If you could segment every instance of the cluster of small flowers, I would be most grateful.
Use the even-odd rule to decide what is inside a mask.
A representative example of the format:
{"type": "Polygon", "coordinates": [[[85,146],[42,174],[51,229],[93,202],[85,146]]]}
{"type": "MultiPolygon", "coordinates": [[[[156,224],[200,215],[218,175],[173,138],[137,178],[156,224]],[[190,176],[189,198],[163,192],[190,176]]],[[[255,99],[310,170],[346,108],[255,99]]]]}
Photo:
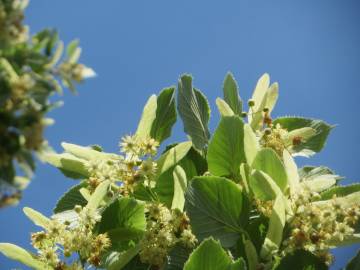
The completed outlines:
{"type": "Polygon", "coordinates": [[[82,82],[84,79],[89,78],[96,76],[96,74],[93,69],[90,68],[80,63],[72,62],[64,62],[59,65],[58,71],[61,75],[63,77],[68,79],[69,81],[82,82]]]}
{"type": "Polygon", "coordinates": [[[121,150],[124,154],[124,156],[118,156],[116,159],[96,160],[89,161],[86,165],[87,170],[90,175],[88,179],[90,190],[90,192],[94,191],[95,189],[102,181],[109,180],[115,183],[117,180],[123,184],[119,188],[120,192],[124,195],[134,192],[134,187],[140,182],[150,186],[152,185],[154,177],[156,173],[157,165],[153,158],[156,154],[159,143],[152,138],[142,139],[136,136],[125,136],[120,143],[121,150]]]}
{"type": "Polygon", "coordinates": [[[119,159],[98,159],[89,161],[86,165],[86,168],[90,175],[88,179],[88,187],[91,193],[92,193],[101,182],[108,180],[114,182],[120,179],[123,171],[124,171],[124,166],[122,166],[122,160],[120,155],[119,159]]]}
{"type": "Polygon", "coordinates": [[[256,199],[255,202],[255,203],[257,210],[265,216],[268,217],[270,217],[272,212],[274,202],[273,200],[265,201],[260,200],[256,199]]]}
{"type": "Polygon", "coordinates": [[[196,245],[197,241],[196,237],[193,234],[189,223],[189,219],[186,214],[177,209],[171,210],[161,204],[154,203],[147,206],[148,211],[147,228],[145,235],[140,244],[141,245],[140,258],[143,263],[147,263],[156,266],[160,267],[164,264],[169,251],[175,244],[179,243],[187,248],[192,248],[196,245]]]}
{"type": "Polygon", "coordinates": [[[140,157],[143,156],[153,156],[157,154],[157,151],[159,144],[155,139],[151,138],[142,138],[136,135],[130,136],[129,135],[122,138],[120,143],[118,144],[121,148],[121,152],[125,153],[128,155],[132,155],[140,157]]]}
{"type": "Polygon", "coordinates": [[[331,264],[332,260],[332,256],[329,251],[331,247],[331,243],[342,241],[348,236],[351,236],[354,232],[354,227],[358,222],[360,215],[360,205],[357,204],[347,210],[334,198],[331,205],[325,208],[311,202],[319,196],[317,195],[305,190],[302,194],[294,195],[293,202],[295,207],[294,216],[290,222],[290,236],[283,242],[284,248],[284,254],[291,252],[297,249],[304,249],[311,252],[323,260],[326,264],[331,264]]]}
{"type": "Polygon", "coordinates": [[[261,137],[260,144],[264,147],[271,148],[281,157],[282,157],[284,149],[286,149],[286,146],[283,140],[284,137],[288,134],[287,130],[282,128],[280,124],[276,124],[275,127],[269,128],[264,129],[260,136],[261,137]]]}
{"type": "Polygon", "coordinates": [[[110,240],[106,234],[93,235],[93,229],[95,225],[102,217],[95,211],[85,207],[77,206],[76,205],[75,210],[78,214],[78,221],[76,225],[72,226],[69,221],[61,222],[56,219],[52,219],[44,229],[46,230],[31,234],[32,244],[38,251],[39,258],[49,266],[59,270],[76,269],[83,269],[81,265],[77,261],[68,266],[65,262],[60,260],[59,253],[62,249],[64,257],[69,257],[75,252],[79,254],[81,261],[87,261],[90,265],[99,266],[100,262],[100,254],[111,245],[110,240]]]}
{"type": "MultiPolygon", "coordinates": [[[[24,73],[23,75],[17,76],[11,76],[11,78],[8,76],[7,80],[10,86],[11,92],[11,94],[9,98],[6,102],[4,108],[6,110],[18,109],[22,104],[24,101],[25,103],[27,98],[26,95],[27,95],[29,90],[34,87],[35,83],[35,81],[31,76],[29,73],[24,73]]],[[[5,61],[4,58],[3,61],[5,61]]]]}
{"type": "Polygon", "coordinates": [[[24,9],[27,5],[28,1],[26,0],[0,0],[0,43],[5,41],[14,44],[26,41],[28,37],[28,28],[22,24],[24,17],[23,13],[24,9]]]}

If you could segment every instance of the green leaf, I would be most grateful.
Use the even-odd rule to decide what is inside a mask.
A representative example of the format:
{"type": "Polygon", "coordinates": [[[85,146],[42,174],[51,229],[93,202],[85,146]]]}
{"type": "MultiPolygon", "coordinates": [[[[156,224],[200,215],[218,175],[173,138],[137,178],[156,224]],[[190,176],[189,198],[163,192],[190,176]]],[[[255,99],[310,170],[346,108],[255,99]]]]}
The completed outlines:
{"type": "MultiPolygon", "coordinates": [[[[135,256],[135,257],[131,259],[131,261],[127,264],[126,265],[122,270],[151,270],[151,266],[148,264],[142,263],[139,256],[135,256]]],[[[118,270],[117,268],[116,270],[118,270]]]]}
{"type": "Polygon", "coordinates": [[[316,134],[303,143],[293,148],[296,153],[302,154],[308,156],[316,152],[320,152],[324,146],[327,138],[331,130],[335,126],[332,126],[323,121],[319,120],[302,118],[298,117],[282,117],[274,120],[273,125],[279,124],[290,132],[293,130],[302,128],[306,127],[310,127],[316,130],[316,134]]]}
{"type": "Polygon", "coordinates": [[[260,149],[260,146],[257,138],[255,133],[253,131],[249,124],[244,124],[244,151],[246,158],[248,164],[252,164],[257,154],[260,149]]]}
{"type": "Polygon", "coordinates": [[[70,210],[74,209],[75,205],[79,205],[84,206],[87,204],[87,200],[81,195],[80,190],[82,188],[86,186],[85,182],[79,183],[81,184],[76,185],[71,188],[66,192],[64,194],[58,201],[53,211],[55,214],[58,213],[68,210],[70,210]]]}
{"type": "Polygon", "coordinates": [[[327,270],[328,268],[324,263],[320,261],[320,259],[311,253],[307,251],[303,250],[298,250],[291,254],[290,254],[285,257],[281,260],[279,265],[274,269],[277,270],[290,270],[288,269],[295,270],[327,270]]]}
{"type": "Polygon", "coordinates": [[[102,218],[99,224],[99,232],[102,233],[107,232],[109,236],[112,241],[133,240],[138,239],[142,234],[145,230],[146,226],[146,222],[144,210],[144,204],[132,198],[123,198],[125,197],[117,199],[107,207],[102,214],[102,218]],[[130,233],[130,235],[120,235],[126,232],[130,233]]]}
{"type": "Polygon", "coordinates": [[[230,247],[234,245],[242,232],[242,225],[247,222],[247,215],[243,213],[243,197],[242,192],[239,186],[233,182],[224,178],[212,176],[204,176],[200,177],[196,177],[191,181],[186,194],[186,209],[191,221],[192,229],[200,241],[207,237],[212,236],[217,239],[219,239],[224,247],[230,247]]]}
{"type": "MultiPolygon", "coordinates": [[[[103,262],[103,265],[105,269],[110,270],[114,270],[125,269],[124,267],[138,254],[140,250],[140,245],[135,245],[137,246],[128,249],[128,250],[120,252],[114,251],[110,252],[106,257],[103,262]]],[[[133,269],[137,269],[135,268],[130,268],[133,269]]]]}
{"type": "Polygon", "coordinates": [[[263,172],[258,170],[254,170],[251,174],[249,183],[250,187],[256,198],[263,201],[274,200],[278,195],[282,193],[282,192],[279,187],[275,182],[270,176],[263,172]]]}
{"type": "Polygon", "coordinates": [[[288,186],[287,177],[286,171],[283,163],[275,151],[269,148],[264,148],[259,151],[256,156],[252,164],[253,168],[264,172],[270,176],[276,183],[282,191],[285,191],[288,186]]]}
{"type": "Polygon", "coordinates": [[[247,270],[246,263],[244,259],[243,258],[239,258],[231,264],[229,270],[247,270]]]}
{"type": "Polygon", "coordinates": [[[79,45],[79,41],[80,40],[76,39],[74,40],[73,40],[67,45],[66,52],[68,58],[71,58],[74,53],[76,49],[79,45]]]}
{"type": "Polygon", "coordinates": [[[250,220],[245,229],[248,234],[249,238],[256,249],[258,255],[260,252],[265,239],[268,230],[269,222],[269,218],[266,217],[262,215],[259,216],[259,217],[251,219],[250,220]]]}
{"type": "Polygon", "coordinates": [[[166,264],[165,265],[163,270],[183,270],[185,262],[188,260],[191,250],[184,247],[180,244],[178,244],[173,248],[172,248],[168,255],[166,264]]]}
{"type": "Polygon", "coordinates": [[[176,120],[175,96],[175,87],[171,87],[162,90],[157,99],[156,116],[152,124],[150,133],[150,137],[153,138],[160,143],[170,136],[172,127],[175,124],[176,120]]]}
{"type": "Polygon", "coordinates": [[[49,62],[45,65],[45,68],[49,68],[49,69],[54,67],[60,59],[62,55],[64,47],[64,43],[61,41],[60,41],[52,57],[49,62]]]}
{"type": "Polygon", "coordinates": [[[335,194],[337,198],[338,197],[342,197],[346,196],[355,192],[359,192],[360,190],[360,184],[350,184],[352,185],[343,186],[339,186],[333,187],[325,191],[320,194],[322,200],[328,200],[332,199],[335,194]]]}
{"type": "Polygon", "coordinates": [[[176,166],[173,172],[174,186],[174,194],[172,204],[172,209],[176,209],[176,208],[182,211],[184,207],[185,201],[184,193],[185,193],[187,186],[187,180],[185,171],[183,170],[181,166],[176,166]]]}
{"type": "Polygon", "coordinates": [[[351,259],[351,260],[347,265],[345,269],[346,270],[356,270],[360,269],[360,250],[355,257],[351,259]]]}
{"type": "MultiPolygon", "coordinates": [[[[190,148],[186,154],[176,155],[176,160],[175,165],[171,166],[167,169],[157,178],[156,183],[155,191],[160,201],[170,208],[172,204],[174,193],[174,183],[173,172],[176,165],[180,165],[184,170],[186,174],[187,179],[191,180],[194,176],[201,175],[207,170],[206,165],[206,160],[195,150],[190,145],[190,148]]],[[[168,152],[175,147],[180,146],[179,144],[166,151],[168,152]]],[[[174,153],[179,153],[183,151],[176,151],[174,153]]],[[[177,149],[180,150],[180,148],[177,149]]]]}
{"type": "Polygon", "coordinates": [[[142,114],[137,130],[135,134],[141,138],[145,138],[150,137],[152,127],[154,120],[155,122],[157,107],[157,99],[156,95],[152,95],[148,100],[145,106],[144,107],[142,114]]]}
{"type": "Polygon", "coordinates": [[[158,161],[157,162],[157,174],[158,176],[177,164],[180,160],[184,158],[191,148],[192,145],[191,142],[184,142],[177,144],[175,147],[171,148],[159,157],[158,161]]]}
{"type": "Polygon", "coordinates": [[[50,221],[50,220],[39,212],[33,209],[28,207],[24,207],[23,210],[23,211],[28,218],[32,221],[34,222],[34,224],[43,228],[46,228],[50,221]]]}
{"type": "Polygon", "coordinates": [[[68,58],[67,61],[68,63],[73,64],[77,63],[81,55],[81,54],[82,51],[80,47],[76,47],[72,53],[72,54],[67,57],[68,58]]]}
{"type": "Polygon", "coordinates": [[[108,189],[110,185],[110,181],[108,180],[101,182],[97,187],[94,192],[91,196],[86,206],[87,207],[95,210],[96,209],[99,207],[102,201],[106,195],[108,191],[108,189]]]}
{"type": "Polygon", "coordinates": [[[237,116],[229,116],[225,117],[222,117],[218,126],[209,145],[207,157],[210,174],[211,173],[218,176],[224,176],[237,177],[239,174],[239,167],[241,163],[246,162],[244,150],[244,125],[242,120],[237,116]]]}
{"type": "Polygon", "coordinates": [[[64,154],[44,154],[43,156],[43,160],[48,163],[60,169],[60,170],[65,176],[76,179],[83,178],[87,178],[89,175],[85,165],[86,161],[82,159],[76,157],[72,155],[67,153],[62,153],[64,154]]]}
{"type": "Polygon", "coordinates": [[[222,116],[233,116],[234,114],[234,113],[230,107],[225,101],[220,98],[217,98],[216,100],[216,104],[221,115],[222,116]]]}
{"type": "Polygon", "coordinates": [[[20,262],[25,265],[33,269],[39,270],[50,269],[49,267],[39,260],[37,260],[35,256],[29,252],[15,245],[8,243],[0,243],[0,252],[4,254],[7,257],[13,260],[20,262]]]}
{"type": "Polygon", "coordinates": [[[233,269],[244,270],[246,269],[241,262],[236,262],[234,263],[225,250],[221,247],[220,243],[211,238],[210,238],[203,241],[195,250],[190,256],[184,267],[184,270],[231,270],[233,269]]]}
{"type": "Polygon", "coordinates": [[[255,247],[251,241],[252,240],[244,239],[243,242],[245,250],[247,260],[248,264],[248,270],[257,270],[258,262],[258,255],[255,247]]]}
{"type": "Polygon", "coordinates": [[[208,127],[208,123],[210,116],[210,110],[208,102],[206,98],[200,91],[193,88],[192,83],[192,77],[186,74],[181,76],[178,85],[178,110],[181,118],[182,118],[184,126],[184,130],[190,137],[193,143],[195,148],[202,151],[207,144],[210,137],[210,133],[208,127]]]}
{"type": "Polygon", "coordinates": [[[270,218],[268,231],[262,248],[260,253],[262,258],[267,259],[271,258],[273,253],[277,252],[281,243],[283,236],[283,231],[285,224],[285,207],[283,199],[280,195],[275,200],[270,218]]]}
{"type": "Polygon", "coordinates": [[[240,115],[242,112],[242,102],[239,95],[239,92],[237,83],[232,73],[229,72],[226,76],[223,85],[223,93],[225,102],[228,104],[231,109],[235,114],[240,115]]]}

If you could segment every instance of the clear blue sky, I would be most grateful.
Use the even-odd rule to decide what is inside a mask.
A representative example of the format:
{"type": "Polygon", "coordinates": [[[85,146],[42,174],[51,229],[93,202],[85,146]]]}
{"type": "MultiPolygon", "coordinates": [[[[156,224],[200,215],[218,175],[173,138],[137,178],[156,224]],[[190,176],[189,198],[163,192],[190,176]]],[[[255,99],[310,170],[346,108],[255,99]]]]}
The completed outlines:
{"type": "MultiPolygon", "coordinates": [[[[181,73],[188,72],[193,74],[196,86],[206,93],[213,108],[211,123],[212,130],[216,127],[218,113],[215,107],[215,98],[221,95],[221,85],[226,72],[231,70],[239,82],[241,94],[245,99],[249,98],[257,78],[264,72],[270,73],[272,80],[280,83],[280,99],[274,115],[300,115],[323,119],[338,126],[331,135],[325,150],[312,159],[299,159],[300,164],[327,165],[346,178],[344,184],[360,180],[359,164],[360,142],[358,119],[359,112],[360,48],[360,2],[356,0],[340,1],[329,0],[273,1],[260,0],[206,1],[171,1],[167,0],[147,1],[108,1],[32,0],[25,17],[33,33],[45,27],[56,27],[65,41],[80,37],[83,50],[82,61],[95,69],[99,76],[79,87],[79,96],[64,94],[65,106],[51,113],[56,121],[55,126],[48,128],[46,134],[53,147],[60,152],[60,142],[65,141],[84,145],[100,144],[108,151],[118,151],[117,144],[121,135],[134,132],[144,104],[149,95],[175,83],[181,73]]],[[[65,178],[55,169],[47,165],[39,164],[36,177],[24,194],[24,198],[18,206],[0,211],[0,242],[11,242],[30,248],[29,232],[38,230],[23,216],[21,208],[29,206],[49,215],[57,199],[67,189],[76,182],[65,178]]],[[[356,251],[355,247],[336,251],[336,262],[333,269],[339,269],[356,251]]],[[[0,269],[25,268],[0,256],[0,269]]],[[[173,138],[169,142],[185,139],[180,122],[173,131],[173,138]]]]}

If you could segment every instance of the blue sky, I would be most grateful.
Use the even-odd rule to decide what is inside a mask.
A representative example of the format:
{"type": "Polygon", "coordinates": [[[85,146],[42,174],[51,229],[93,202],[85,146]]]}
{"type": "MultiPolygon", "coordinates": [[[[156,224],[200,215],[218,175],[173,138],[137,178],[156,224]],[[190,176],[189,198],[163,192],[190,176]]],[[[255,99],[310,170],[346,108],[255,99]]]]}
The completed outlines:
{"type": "MultiPolygon", "coordinates": [[[[56,27],[65,42],[79,37],[83,50],[82,61],[95,69],[99,77],[88,81],[79,87],[79,95],[75,96],[67,93],[63,96],[66,106],[51,113],[57,124],[46,131],[47,138],[55,149],[60,151],[60,142],[65,141],[84,145],[99,144],[107,151],[118,151],[117,142],[121,136],[135,131],[144,103],[149,96],[165,87],[176,84],[179,75],[185,72],[193,74],[195,85],[207,95],[212,106],[211,130],[215,128],[219,117],[215,105],[215,98],[221,95],[221,84],[227,71],[232,71],[238,81],[242,98],[248,99],[259,76],[267,71],[273,80],[280,83],[280,99],[273,115],[299,115],[323,119],[338,126],[331,134],[325,150],[311,159],[299,159],[299,164],[327,165],[346,178],[344,184],[360,180],[359,165],[360,139],[358,122],[360,65],[360,3],[355,0],[342,1],[338,0],[267,1],[263,0],[195,1],[185,0],[180,2],[160,0],[154,1],[109,1],[32,0],[26,14],[26,19],[33,33],[45,27],[56,27]]],[[[29,206],[49,215],[59,196],[76,182],[65,178],[56,169],[44,164],[39,164],[36,177],[24,194],[24,198],[18,206],[0,211],[0,242],[12,242],[25,247],[30,247],[29,232],[37,230],[22,213],[22,207],[29,206]]],[[[336,251],[336,261],[333,269],[339,269],[356,251],[357,246],[336,251]]],[[[182,124],[178,123],[169,142],[184,140],[182,124]]],[[[0,256],[0,269],[25,268],[0,256]]]]}

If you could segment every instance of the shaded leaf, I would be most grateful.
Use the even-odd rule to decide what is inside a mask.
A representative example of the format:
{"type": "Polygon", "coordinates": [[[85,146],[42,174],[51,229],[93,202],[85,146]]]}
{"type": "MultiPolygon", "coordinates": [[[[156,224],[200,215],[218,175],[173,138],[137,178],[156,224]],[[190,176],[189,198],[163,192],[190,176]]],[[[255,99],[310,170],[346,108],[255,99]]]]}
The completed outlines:
{"type": "Polygon", "coordinates": [[[210,238],[203,241],[195,250],[190,256],[188,260],[185,265],[184,270],[230,270],[234,269],[245,270],[244,266],[241,261],[234,263],[227,253],[223,249],[220,244],[220,243],[211,238],[210,238]]]}
{"type": "Polygon", "coordinates": [[[175,90],[174,86],[169,88],[166,88],[162,90],[157,98],[156,116],[152,124],[150,133],[150,137],[153,138],[160,143],[170,136],[172,127],[175,124],[176,120],[175,96],[175,90]]]}
{"type": "Polygon", "coordinates": [[[239,115],[242,113],[242,102],[239,95],[239,92],[237,83],[232,73],[229,72],[226,76],[223,85],[223,93],[226,104],[228,104],[233,113],[239,115]]]}
{"type": "Polygon", "coordinates": [[[212,236],[217,239],[219,239],[224,247],[230,247],[235,244],[242,230],[242,224],[247,223],[247,215],[243,211],[243,196],[240,187],[233,182],[224,178],[212,176],[204,176],[200,177],[196,177],[191,181],[186,194],[186,204],[185,208],[190,218],[192,229],[200,241],[207,237],[212,236]]]}
{"type": "Polygon", "coordinates": [[[327,270],[328,268],[324,263],[319,260],[316,256],[311,253],[307,251],[302,250],[298,250],[291,254],[290,254],[285,257],[281,260],[279,265],[274,269],[277,270],[290,270],[288,269],[295,270],[327,270]]]}
{"type": "Polygon", "coordinates": [[[332,199],[335,194],[337,198],[338,197],[343,197],[355,192],[359,192],[360,190],[360,184],[350,184],[352,185],[343,186],[339,186],[333,187],[325,191],[320,194],[322,200],[327,200],[332,199]]]}
{"type": "Polygon", "coordinates": [[[181,118],[182,118],[184,126],[184,131],[190,136],[195,148],[202,151],[207,144],[210,137],[210,133],[208,127],[208,123],[210,116],[210,110],[208,102],[205,97],[200,91],[193,88],[192,83],[192,77],[189,75],[182,75],[179,81],[178,88],[178,110],[181,118]]]}
{"type": "Polygon", "coordinates": [[[110,252],[103,261],[103,265],[105,269],[109,270],[130,269],[134,269],[132,270],[139,269],[147,269],[145,268],[130,268],[130,266],[127,266],[138,253],[139,253],[140,249],[139,245],[135,245],[137,246],[128,249],[128,250],[120,252],[114,251],[110,252]]]}
{"type": "Polygon", "coordinates": [[[86,186],[86,182],[83,182],[79,184],[74,186],[67,191],[63,195],[58,201],[53,211],[55,213],[59,213],[67,210],[71,210],[74,209],[75,205],[79,205],[84,206],[87,204],[87,201],[80,192],[80,189],[86,186]]]}
{"type": "Polygon", "coordinates": [[[360,269],[360,251],[358,251],[357,255],[353,258],[351,260],[347,265],[345,269],[346,270],[356,270],[360,269]]]}
{"type": "Polygon", "coordinates": [[[182,270],[184,267],[185,262],[186,262],[189,257],[191,250],[188,249],[184,247],[180,244],[178,244],[173,248],[172,248],[168,255],[167,261],[164,267],[164,270],[182,270]]]}

